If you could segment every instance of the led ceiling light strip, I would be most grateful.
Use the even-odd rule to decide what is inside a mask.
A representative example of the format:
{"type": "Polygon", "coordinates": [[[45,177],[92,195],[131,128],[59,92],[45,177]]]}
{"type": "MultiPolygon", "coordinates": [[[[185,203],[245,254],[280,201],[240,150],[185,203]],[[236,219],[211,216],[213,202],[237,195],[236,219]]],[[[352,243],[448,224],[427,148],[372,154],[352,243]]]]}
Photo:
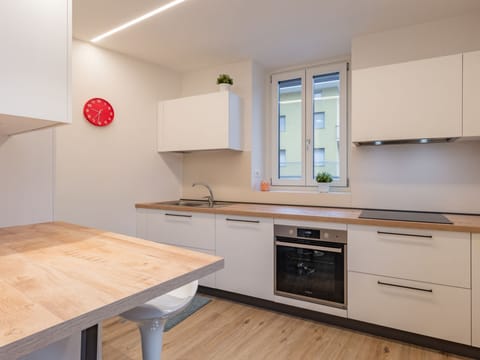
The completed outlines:
{"type": "Polygon", "coordinates": [[[123,30],[158,14],[175,6],[185,1],[186,0],[175,0],[162,6],[141,16],[119,26],[111,30],[91,39],[90,41],[95,43],[118,32],[123,30]]]}

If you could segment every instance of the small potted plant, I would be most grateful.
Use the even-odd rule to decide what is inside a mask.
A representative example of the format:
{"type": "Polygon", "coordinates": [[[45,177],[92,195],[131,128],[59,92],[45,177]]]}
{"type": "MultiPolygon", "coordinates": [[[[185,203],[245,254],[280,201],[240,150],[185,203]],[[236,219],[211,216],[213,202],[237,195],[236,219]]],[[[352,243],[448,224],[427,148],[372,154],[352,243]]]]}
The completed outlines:
{"type": "Polygon", "coordinates": [[[325,172],[319,172],[316,176],[316,181],[318,184],[318,191],[321,192],[328,192],[329,190],[329,184],[333,181],[333,177],[330,173],[323,171],[325,172]]]}
{"type": "Polygon", "coordinates": [[[217,85],[219,85],[220,91],[228,91],[228,90],[232,84],[233,86],[233,79],[227,74],[220,74],[217,79],[217,85]]]}

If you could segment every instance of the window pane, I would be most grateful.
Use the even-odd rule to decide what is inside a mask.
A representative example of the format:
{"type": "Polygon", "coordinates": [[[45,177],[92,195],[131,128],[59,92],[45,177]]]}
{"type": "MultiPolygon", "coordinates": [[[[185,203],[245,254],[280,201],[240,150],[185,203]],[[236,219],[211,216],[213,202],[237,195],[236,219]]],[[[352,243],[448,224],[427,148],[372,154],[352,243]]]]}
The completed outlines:
{"type": "Polygon", "coordinates": [[[317,129],[321,129],[325,128],[325,112],[315,112],[314,115],[314,128],[317,129]]]}
{"type": "Polygon", "coordinates": [[[318,75],[313,77],[313,125],[313,145],[314,149],[313,164],[313,178],[318,172],[325,171],[331,173],[334,178],[340,177],[340,166],[339,161],[340,157],[339,148],[339,143],[340,113],[339,109],[340,103],[339,99],[340,89],[340,72],[318,75]]]}
{"type": "Polygon", "coordinates": [[[315,148],[314,151],[314,165],[317,167],[324,167],[325,165],[325,149],[323,148],[315,148]]]}
{"type": "Polygon", "coordinates": [[[299,78],[278,82],[278,124],[279,128],[278,135],[278,156],[279,162],[277,167],[278,171],[278,177],[281,179],[301,179],[303,170],[302,159],[302,106],[302,80],[299,78]]]}
{"type": "Polygon", "coordinates": [[[279,116],[279,131],[281,132],[285,132],[286,130],[286,117],[284,115],[280,115],[282,116],[279,116]]]}
{"type": "Polygon", "coordinates": [[[279,163],[280,167],[282,167],[286,166],[286,150],[284,149],[280,149],[279,154],[279,163]]]}

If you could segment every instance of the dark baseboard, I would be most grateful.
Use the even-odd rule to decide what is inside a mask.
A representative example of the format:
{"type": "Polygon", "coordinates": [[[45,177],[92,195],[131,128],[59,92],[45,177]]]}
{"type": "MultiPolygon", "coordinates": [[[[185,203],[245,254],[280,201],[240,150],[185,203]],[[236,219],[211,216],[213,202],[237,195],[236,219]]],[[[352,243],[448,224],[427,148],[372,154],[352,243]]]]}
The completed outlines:
{"type": "Polygon", "coordinates": [[[480,359],[480,348],[470,346],[426,336],[368,323],[296,307],[244,295],[206,287],[200,286],[198,291],[203,294],[217,297],[282,313],[298,317],[345,328],[370,334],[437,350],[443,352],[450,353],[475,359],[480,359]]]}

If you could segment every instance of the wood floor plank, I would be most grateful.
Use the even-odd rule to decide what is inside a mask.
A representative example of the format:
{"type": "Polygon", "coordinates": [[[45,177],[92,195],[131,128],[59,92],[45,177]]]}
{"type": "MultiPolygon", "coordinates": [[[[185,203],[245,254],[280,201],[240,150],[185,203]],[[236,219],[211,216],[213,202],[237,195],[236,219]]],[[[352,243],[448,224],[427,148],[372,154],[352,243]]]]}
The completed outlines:
{"type": "MultiPolygon", "coordinates": [[[[294,317],[220,299],[213,299],[210,303],[192,315],[165,334],[162,360],[169,360],[314,360],[318,359],[343,360],[459,360],[464,358],[378,337],[294,317]]],[[[103,360],[141,360],[140,336],[134,324],[116,317],[103,323],[103,360]]]]}

